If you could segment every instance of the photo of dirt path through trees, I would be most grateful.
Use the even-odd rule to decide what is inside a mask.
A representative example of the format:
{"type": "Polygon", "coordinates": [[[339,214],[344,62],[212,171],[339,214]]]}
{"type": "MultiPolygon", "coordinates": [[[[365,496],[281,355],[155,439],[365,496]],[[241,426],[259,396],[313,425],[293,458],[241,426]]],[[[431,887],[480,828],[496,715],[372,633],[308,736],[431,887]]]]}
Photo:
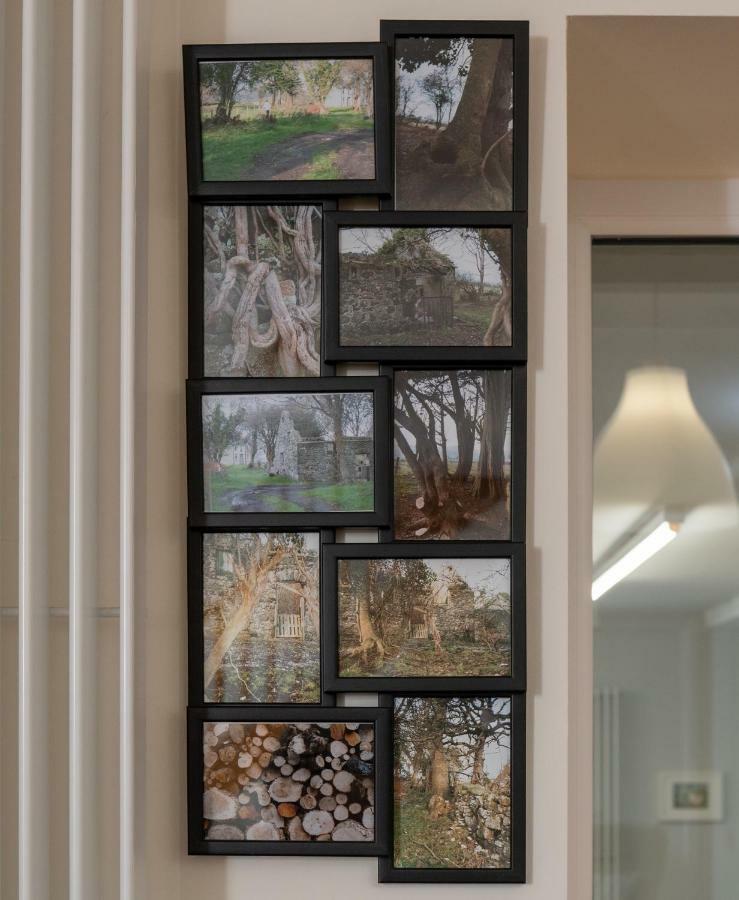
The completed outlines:
{"type": "Polygon", "coordinates": [[[335,180],[375,178],[373,61],[369,59],[262,59],[248,60],[201,62],[199,67],[203,179],[209,181],[335,180]]]}
{"type": "Polygon", "coordinates": [[[510,536],[510,500],[511,370],[396,370],[394,389],[394,537],[399,540],[508,540],[510,536]]]}
{"type": "Polygon", "coordinates": [[[508,868],[511,864],[511,774],[510,761],[511,712],[509,698],[477,697],[430,698],[426,697],[402,697],[394,700],[394,866],[400,868],[508,868]]]}
{"type": "Polygon", "coordinates": [[[380,559],[342,559],[338,561],[339,657],[339,677],[359,677],[508,676],[511,672],[510,559],[414,559],[384,558],[380,559]]]}

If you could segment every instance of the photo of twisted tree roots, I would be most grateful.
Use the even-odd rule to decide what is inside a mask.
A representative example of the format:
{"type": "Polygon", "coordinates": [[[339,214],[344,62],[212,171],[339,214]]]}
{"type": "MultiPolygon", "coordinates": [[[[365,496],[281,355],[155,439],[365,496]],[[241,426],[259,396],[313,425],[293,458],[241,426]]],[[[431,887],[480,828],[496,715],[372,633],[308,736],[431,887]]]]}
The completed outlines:
{"type": "Polygon", "coordinates": [[[509,229],[434,226],[418,228],[402,227],[342,227],[339,232],[339,274],[340,342],[344,346],[511,346],[511,234],[509,229]]]}
{"type": "Polygon", "coordinates": [[[432,698],[407,697],[394,700],[394,866],[400,868],[503,869],[511,866],[511,786],[510,753],[511,714],[509,698],[471,697],[432,698]]]}
{"type": "Polygon", "coordinates": [[[508,210],[512,208],[513,153],[513,41],[509,39],[460,37],[419,37],[396,38],[395,47],[395,126],[396,209],[508,210]]]}
{"type": "Polygon", "coordinates": [[[319,533],[253,533],[203,533],[203,613],[204,701],[209,702],[288,703],[320,703],[319,533]]]}
{"type": "Polygon", "coordinates": [[[375,177],[374,122],[374,80],[372,59],[275,59],[202,62],[199,67],[203,179],[208,181],[322,180],[371,179],[375,177]]]}
{"type": "Polygon", "coordinates": [[[221,722],[203,724],[203,814],[206,839],[224,841],[306,841],[366,842],[374,840],[374,774],[375,732],[373,723],[243,722],[236,723],[221,722]]]}
{"type": "Polygon", "coordinates": [[[394,389],[394,537],[399,540],[507,540],[510,536],[510,494],[511,370],[396,370],[394,389]]]}
{"type": "Polygon", "coordinates": [[[203,207],[204,299],[204,375],[217,377],[320,376],[321,281],[322,265],[322,211],[319,205],[300,205],[267,205],[207,206],[203,207]]]}
{"type": "Polygon", "coordinates": [[[331,512],[372,511],[374,507],[374,473],[373,398],[370,392],[348,391],[339,393],[277,393],[218,395],[206,395],[202,398],[204,490],[206,512],[331,512]]]}
{"type": "Polygon", "coordinates": [[[414,559],[384,558],[380,559],[340,559],[338,570],[338,629],[339,677],[361,677],[506,676],[511,674],[510,559],[414,559]]]}

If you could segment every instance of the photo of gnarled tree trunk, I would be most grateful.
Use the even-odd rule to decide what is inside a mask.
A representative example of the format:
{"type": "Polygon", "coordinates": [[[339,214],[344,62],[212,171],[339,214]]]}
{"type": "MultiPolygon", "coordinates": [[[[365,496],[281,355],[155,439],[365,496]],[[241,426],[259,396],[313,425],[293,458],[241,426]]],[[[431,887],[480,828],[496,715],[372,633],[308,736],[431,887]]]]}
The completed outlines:
{"type": "Polygon", "coordinates": [[[451,557],[442,559],[340,559],[338,569],[338,641],[340,677],[508,676],[511,671],[510,559],[456,559],[451,557]]]}
{"type": "Polygon", "coordinates": [[[511,370],[399,370],[395,372],[394,397],[394,527],[396,539],[427,540],[507,540],[510,536],[510,496],[511,370]]]}
{"type": "Polygon", "coordinates": [[[204,700],[208,702],[319,703],[320,694],[319,534],[310,532],[240,533],[217,532],[203,534],[203,602],[204,700]]]}
{"type": "Polygon", "coordinates": [[[395,125],[396,209],[508,210],[512,208],[513,159],[513,40],[476,37],[418,37],[398,38],[395,43],[395,125]]]}
{"type": "Polygon", "coordinates": [[[320,205],[267,205],[205,206],[203,212],[204,294],[204,375],[208,376],[318,376],[320,372],[320,354],[322,242],[322,214],[320,205]]]}
{"type": "Polygon", "coordinates": [[[401,868],[509,868],[511,858],[511,778],[510,757],[511,711],[509,698],[477,697],[428,698],[424,697],[395,698],[394,707],[394,866],[401,868]]]}

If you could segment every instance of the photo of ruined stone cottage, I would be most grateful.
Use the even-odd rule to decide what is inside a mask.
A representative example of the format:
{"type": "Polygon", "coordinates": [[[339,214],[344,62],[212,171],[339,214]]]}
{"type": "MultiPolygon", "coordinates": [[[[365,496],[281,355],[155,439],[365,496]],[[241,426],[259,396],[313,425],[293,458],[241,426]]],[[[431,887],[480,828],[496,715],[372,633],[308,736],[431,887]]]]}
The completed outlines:
{"type": "Polygon", "coordinates": [[[281,722],[209,722],[203,724],[203,822],[206,840],[235,841],[300,841],[369,842],[375,839],[375,728],[372,722],[281,722]]]}
{"type": "Polygon", "coordinates": [[[511,314],[511,231],[503,228],[455,227],[340,227],[339,232],[339,339],[341,346],[446,346],[451,347],[510,346],[512,337],[511,314]]]}
{"type": "Polygon", "coordinates": [[[234,395],[205,395],[202,400],[205,512],[284,513],[374,511],[374,481],[373,398],[371,392],[347,391],[339,392],[238,394],[234,395]]]}
{"type": "Polygon", "coordinates": [[[394,700],[394,832],[393,865],[398,868],[504,869],[511,867],[511,702],[509,697],[479,697],[401,697],[394,700]]]}
{"type": "Polygon", "coordinates": [[[510,559],[398,558],[340,559],[338,563],[338,641],[340,677],[508,676],[511,672],[511,642],[510,559]]]}
{"type": "Polygon", "coordinates": [[[320,537],[318,532],[203,533],[203,698],[206,702],[269,703],[320,703],[320,636],[319,571],[320,537]]]}

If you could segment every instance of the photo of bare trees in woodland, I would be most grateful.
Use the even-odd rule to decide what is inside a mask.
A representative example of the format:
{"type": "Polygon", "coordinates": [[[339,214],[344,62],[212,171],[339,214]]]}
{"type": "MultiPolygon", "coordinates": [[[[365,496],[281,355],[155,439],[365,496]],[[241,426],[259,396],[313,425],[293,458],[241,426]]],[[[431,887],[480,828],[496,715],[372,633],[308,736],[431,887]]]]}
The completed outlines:
{"type": "Polygon", "coordinates": [[[428,226],[424,227],[343,227],[339,230],[339,263],[340,343],[345,346],[510,346],[512,334],[511,319],[511,229],[468,227],[428,226]]]}
{"type": "Polygon", "coordinates": [[[394,533],[396,539],[425,540],[506,540],[510,538],[511,432],[511,370],[396,370],[394,376],[394,533]]]}
{"type": "Polygon", "coordinates": [[[251,722],[208,722],[203,725],[203,815],[206,840],[227,841],[304,841],[366,842],[374,840],[375,766],[375,729],[373,723],[251,722]]]}
{"type": "Polygon", "coordinates": [[[507,676],[511,674],[511,636],[510,559],[495,558],[429,559],[382,558],[378,559],[338,559],[338,671],[340,677],[507,676]]]}
{"type": "Polygon", "coordinates": [[[203,207],[204,376],[320,376],[321,283],[322,269],[322,210],[320,205],[263,205],[207,206],[203,207]]]}
{"type": "Polygon", "coordinates": [[[508,210],[512,208],[513,157],[513,40],[476,37],[418,37],[397,38],[395,44],[395,125],[396,209],[508,210]]]}
{"type": "Polygon", "coordinates": [[[374,507],[374,476],[373,397],[371,392],[349,391],[341,392],[280,393],[205,395],[202,400],[202,432],[205,511],[265,513],[280,512],[343,512],[372,511],[374,507]]]}
{"type": "Polygon", "coordinates": [[[203,533],[203,604],[204,700],[208,702],[267,703],[320,703],[320,687],[319,533],[315,532],[235,533],[203,533]]]}
{"type": "Polygon", "coordinates": [[[511,866],[511,703],[508,697],[402,697],[394,700],[394,867],[415,868],[503,869],[511,866]]]}

